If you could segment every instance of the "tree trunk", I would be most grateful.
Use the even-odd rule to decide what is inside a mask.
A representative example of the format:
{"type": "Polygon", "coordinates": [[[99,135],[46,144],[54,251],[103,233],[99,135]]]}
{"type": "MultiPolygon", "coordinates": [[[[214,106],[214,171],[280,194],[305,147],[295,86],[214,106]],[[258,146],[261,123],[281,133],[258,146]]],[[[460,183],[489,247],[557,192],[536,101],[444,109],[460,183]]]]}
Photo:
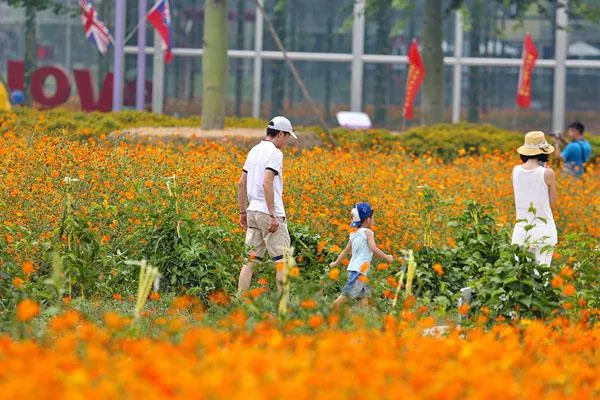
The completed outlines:
{"type": "MultiPolygon", "coordinates": [[[[473,122],[479,122],[479,92],[480,82],[480,67],[473,66],[469,66],[468,104],[468,121],[473,122]]],[[[482,17],[481,0],[473,0],[471,13],[472,21],[472,26],[470,38],[470,57],[479,57],[479,49],[481,42],[481,19],[482,17]]]]}
{"type": "MultiPolygon", "coordinates": [[[[377,64],[375,72],[374,100],[375,102],[375,114],[374,119],[377,124],[382,125],[386,124],[386,108],[388,97],[388,90],[391,77],[390,64],[377,64]]],[[[391,0],[383,0],[379,2],[377,12],[376,50],[377,54],[390,54],[391,12],[391,0]]]]}
{"type": "Polygon", "coordinates": [[[30,91],[30,85],[31,75],[36,66],[37,58],[37,38],[36,15],[36,11],[34,7],[26,7],[25,12],[25,54],[24,58],[25,78],[25,88],[24,92],[25,96],[25,104],[30,106],[32,102],[30,91]]]}
{"type": "MultiPolygon", "coordinates": [[[[236,62],[235,89],[235,115],[239,117],[242,114],[241,107],[243,92],[243,77],[244,59],[237,59],[236,62]]],[[[244,0],[237,0],[237,49],[243,49],[244,45],[244,0]]]]}
{"type": "MultiPolygon", "coordinates": [[[[275,60],[271,62],[271,116],[283,115],[284,111],[285,68],[285,62],[275,60]]],[[[274,28],[283,43],[285,43],[286,37],[286,12],[287,0],[276,0],[274,8],[273,16],[271,20],[274,28]]]]}
{"type": "Polygon", "coordinates": [[[223,129],[224,125],[225,104],[226,94],[227,64],[228,32],[227,4],[226,0],[206,0],[205,5],[203,50],[204,48],[203,63],[203,86],[202,109],[202,129],[223,129]]]}
{"type": "Polygon", "coordinates": [[[432,124],[442,122],[444,118],[443,84],[444,68],[442,46],[442,7],[441,0],[424,0],[423,41],[423,61],[426,72],[423,84],[423,110],[426,124],[432,124]]]}

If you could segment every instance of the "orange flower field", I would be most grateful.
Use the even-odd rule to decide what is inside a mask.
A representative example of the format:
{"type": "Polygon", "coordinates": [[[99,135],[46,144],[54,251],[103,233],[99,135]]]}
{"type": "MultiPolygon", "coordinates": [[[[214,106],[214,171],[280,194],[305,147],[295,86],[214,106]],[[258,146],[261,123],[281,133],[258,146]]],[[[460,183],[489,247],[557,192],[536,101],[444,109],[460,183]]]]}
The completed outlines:
{"type": "MultiPolygon", "coordinates": [[[[244,256],[244,230],[238,226],[236,186],[247,151],[232,139],[217,141],[132,141],[119,134],[84,132],[55,123],[40,112],[32,122],[23,120],[29,114],[0,114],[0,338],[0,398],[224,398],[262,398],[387,399],[408,397],[429,399],[596,398],[600,397],[600,243],[600,169],[590,164],[580,181],[557,173],[559,200],[553,211],[560,239],[549,268],[534,265],[525,250],[509,244],[515,216],[510,173],[519,156],[490,149],[480,155],[463,155],[446,162],[429,153],[418,157],[373,133],[371,141],[299,149],[293,146],[284,152],[284,196],[295,252],[288,269],[288,300],[276,294],[273,265],[259,265],[249,291],[241,296],[234,293],[244,256]],[[390,265],[375,260],[368,278],[374,294],[372,304],[366,310],[354,305],[337,310],[330,307],[347,278],[345,269],[328,267],[347,242],[352,204],[368,200],[375,210],[375,233],[378,246],[398,260],[390,265]],[[156,267],[161,281],[142,289],[142,273],[153,273],[143,260],[156,267]],[[413,266],[415,270],[410,294],[402,281],[413,266]],[[473,298],[465,301],[461,289],[473,288],[473,298]]],[[[555,157],[549,161],[558,173],[561,167],[555,157]]]]}
{"type": "Polygon", "coordinates": [[[304,334],[288,334],[267,320],[250,332],[239,328],[244,316],[238,314],[228,320],[228,330],[199,327],[179,329],[176,338],[167,329],[157,338],[124,337],[118,329],[98,327],[83,321],[78,313],[72,311],[50,321],[49,334],[43,339],[17,341],[0,336],[0,391],[2,398],[80,398],[95,399],[118,398],[286,398],[290,396],[300,399],[390,399],[408,397],[431,399],[463,398],[468,399],[574,398],[581,399],[597,398],[600,394],[598,343],[600,339],[600,327],[587,328],[558,319],[549,324],[533,321],[523,321],[516,326],[500,325],[488,330],[473,328],[466,330],[454,329],[444,336],[423,336],[422,331],[434,324],[429,317],[413,323],[391,317],[385,318],[385,328],[376,330],[363,328],[347,331],[324,325],[304,334]]]}

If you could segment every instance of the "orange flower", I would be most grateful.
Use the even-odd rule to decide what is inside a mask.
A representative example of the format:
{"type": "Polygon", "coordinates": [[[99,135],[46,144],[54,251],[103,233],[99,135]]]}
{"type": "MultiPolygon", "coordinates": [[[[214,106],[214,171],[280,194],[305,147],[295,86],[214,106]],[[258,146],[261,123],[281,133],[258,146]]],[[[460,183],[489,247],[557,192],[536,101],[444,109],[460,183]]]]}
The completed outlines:
{"type": "Polygon", "coordinates": [[[317,315],[312,315],[308,320],[308,324],[312,329],[316,329],[321,326],[324,322],[324,318],[320,315],[316,314],[317,315]]]}
{"type": "Polygon", "coordinates": [[[467,303],[463,303],[459,308],[459,312],[462,316],[466,316],[470,310],[471,306],[467,303]]]}
{"type": "Polygon", "coordinates": [[[571,267],[567,266],[566,266],[561,269],[560,274],[566,278],[570,278],[573,276],[574,272],[574,271],[571,267]]]}
{"type": "Polygon", "coordinates": [[[328,323],[329,326],[332,327],[332,328],[337,326],[340,320],[340,316],[337,314],[330,314],[327,319],[328,323]]]}
{"type": "Polygon", "coordinates": [[[157,292],[152,292],[150,295],[150,299],[153,300],[159,300],[160,298],[160,294],[157,292]]]}
{"type": "Polygon", "coordinates": [[[340,253],[342,250],[340,246],[336,245],[333,245],[329,248],[329,252],[332,253],[340,253]]]}
{"type": "Polygon", "coordinates": [[[23,299],[17,306],[16,312],[17,318],[21,321],[25,322],[29,321],[39,314],[40,310],[40,307],[38,303],[32,300],[28,299],[23,299]]]}
{"type": "Polygon", "coordinates": [[[22,265],[22,270],[24,274],[29,275],[35,271],[35,269],[33,263],[30,261],[25,261],[22,265]]]}
{"type": "Polygon", "coordinates": [[[264,286],[268,286],[268,280],[265,278],[260,278],[256,281],[261,285],[264,286]]]}
{"type": "Polygon", "coordinates": [[[369,268],[370,265],[367,261],[360,266],[360,272],[363,274],[367,272],[369,268]]]}
{"type": "Polygon", "coordinates": [[[416,299],[414,295],[409,295],[411,296],[406,297],[403,302],[403,309],[409,309],[415,306],[416,302],[416,299]]]}
{"type": "Polygon", "coordinates": [[[300,274],[300,270],[299,268],[295,266],[290,269],[289,274],[290,277],[295,278],[299,276],[300,274]]]}
{"type": "Polygon", "coordinates": [[[23,283],[23,279],[19,277],[15,277],[13,280],[13,286],[18,289],[20,289],[22,287],[23,283]]]}
{"type": "Polygon", "coordinates": [[[360,274],[358,278],[359,281],[363,283],[367,283],[369,280],[367,276],[362,274],[360,274]]]}
{"type": "Polygon", "coordinates": [[[259,297],[264,293],[266,292],[266,288],[262,287],[257,287],[259,288],[254,288],[249,291],[249,296],[255,299],[259,297]]]}
{"type": "Polygon", "coordinates": [[[123,300],[123,296],[122,295],[117,293],[113,293],[112,296],[113,299],[117,301],[121,301],[123,300]]]}
{"type": "Polygon", "coordinates": [[[389,267],[389,265],[385,263],[379,263],[376,268],[377,271],[387,270],[389,267]]]}
{"type": "Polygon", "coordinates": [[[279,261],[275,263],[275,265],[276,271],[280,272],[281,271],[284,269],[285,263],[286,262],[280,261],[279,261]]]}
{"type": "Polygon", "coordinates": [[[568,296],[573,296],[576,292],[576,291],[575,287],[571,284],[568,284],[564,286],[563,291],[563,295],[568,296]]]}
{"type": "Polygon", "coordinates": [[[209,301],[214,304],[221,305],[225,305],[229,304],[230,300],[229,296],[225,291],[221,290],[215,290],[217,291],[212,292],[210,296],[209,297],[209,301]]]}
{"type": "Polygon", "coordinates": [[[321,254],[323,251],[326,244],[325,241],[319,241],[317,245],[317,254],[321,254]]]}
{"type": "Polygon", "coordinates": [[[106,326],[110,329],[116,330],[120,329],[126,325],[128,324],[129,320],[125,318],[123,318],[118,314],[114,312],[106,312],[104,315],[104,321],[106,326]]]}
{"type": "Polygon", "coordinates": [[[438,276],[442,276],[444,274],[444,270],[441,264],[439,263],[435,263],[433,266],[434,271],[435,271],[438,276]]]}
{"type": "Polygon", "coordinates": [[[304,299],[300,304],[301,307],[305,309],[313,309],[317,307],[317,303],[312,299],[304,299]]]}
{"type": "Polygon", "coordinates": [[[333,268],[329,271],[328,277],[332,280],[338,280],[340,273],[340,269],[338,268],[333,268]]]}
{"type": "Polygon", "coordinates": [[[396,278],[392,276],[388,276],[386,279],[387,284],[393,287],[396,287],[398,284],[398,282],[396,278]]]}
{"type": "Polygon", "coordinates": [[[564,282],[563,278],[559,275],[555,275],[557,276],[554,276],[551,282],[552,287],[557,288],[563,287],[562,286],[564,282]]]}

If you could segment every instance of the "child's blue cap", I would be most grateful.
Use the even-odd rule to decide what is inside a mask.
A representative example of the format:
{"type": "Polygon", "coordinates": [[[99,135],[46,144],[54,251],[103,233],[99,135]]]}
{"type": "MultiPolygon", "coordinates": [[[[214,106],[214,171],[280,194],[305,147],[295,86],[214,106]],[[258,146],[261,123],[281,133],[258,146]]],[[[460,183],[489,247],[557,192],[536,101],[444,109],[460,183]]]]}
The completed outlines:
{"type": "Polygon", "coordinates": [[[357,203],[352,210],[352,220],[351,227],[360,227],[361,223],[366,219],[373,215],[373,209],[369,204],[365,202],[357,203]]]}

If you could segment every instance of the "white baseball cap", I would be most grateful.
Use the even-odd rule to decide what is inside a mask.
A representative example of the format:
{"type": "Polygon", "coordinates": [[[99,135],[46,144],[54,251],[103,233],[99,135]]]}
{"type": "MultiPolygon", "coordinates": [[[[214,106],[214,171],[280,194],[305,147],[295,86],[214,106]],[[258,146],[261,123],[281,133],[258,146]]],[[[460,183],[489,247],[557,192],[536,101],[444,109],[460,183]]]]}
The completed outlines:
{"type": "Polygon", "coordinates": [[[274,129],[278,131],[282,131],[290,133],[290,134],[294,139],[298,139],[297,135],[293,132],[293,130],[291,122],[286,118],[282,116],[275,116],[268,124],[268,128],[274,129]]]}

